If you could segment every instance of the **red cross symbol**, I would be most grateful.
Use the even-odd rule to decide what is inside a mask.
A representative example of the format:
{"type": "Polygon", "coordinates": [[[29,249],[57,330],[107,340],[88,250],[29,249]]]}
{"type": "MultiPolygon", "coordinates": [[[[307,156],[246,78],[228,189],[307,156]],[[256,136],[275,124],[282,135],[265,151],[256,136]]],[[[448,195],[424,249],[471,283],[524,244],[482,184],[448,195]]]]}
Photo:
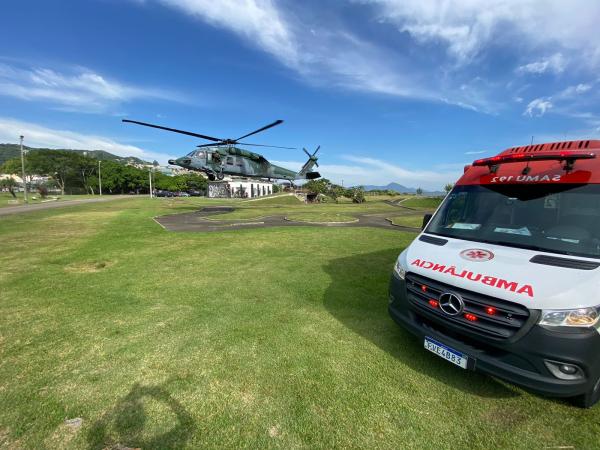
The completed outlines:
{"type": "Polygon", "coordinates": [[[474,259],[482,259],[489,258],[489,254],[486,252],[479,250],[471,250],[473,251],[469,251],[466,255],[467,256],[474,259]]]}

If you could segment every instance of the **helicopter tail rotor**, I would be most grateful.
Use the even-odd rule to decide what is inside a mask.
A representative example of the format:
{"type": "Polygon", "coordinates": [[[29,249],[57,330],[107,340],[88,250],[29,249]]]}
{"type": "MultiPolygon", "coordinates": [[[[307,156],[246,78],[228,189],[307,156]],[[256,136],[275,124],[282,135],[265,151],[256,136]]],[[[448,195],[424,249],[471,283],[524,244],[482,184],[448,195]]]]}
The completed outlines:
{"type": "Polygon", "coordinates": [[[320,177],[320,173],[311,170],[314,166],[319,167],[317,154],[320,148],[320,144],[312,154],[308,152],[304,147],[303,150],[308,157],[308,160],[303,166],[299,173],[298,171],[297,179],[315,179],[320,177]]]}

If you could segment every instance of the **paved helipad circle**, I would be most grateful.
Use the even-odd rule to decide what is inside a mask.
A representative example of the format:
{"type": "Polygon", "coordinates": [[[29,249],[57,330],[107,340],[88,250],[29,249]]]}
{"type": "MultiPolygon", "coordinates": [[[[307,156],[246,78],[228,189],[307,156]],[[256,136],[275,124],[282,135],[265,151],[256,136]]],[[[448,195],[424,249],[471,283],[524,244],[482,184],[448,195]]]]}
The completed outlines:
{"type": "Polygon", "coordinates": [[[275,214],[258,218],[252,221],[230,220],[221,220],[209,219],[209,217],[234,211],[234,207],[206,207],[201,210],[189,213],[167,215],[153,218],[168,231],[183,232],[206,232],[230,230],[256,228],[281,227],[365,227],[383,228],[399,231],[420,231],[416,228],[404,227],[391,224],[386,218],[391,213],[365,214],[350,214],[358,220],[350,222],[340,222],[316,223],[286,220],[285,214],[275,214]]]}

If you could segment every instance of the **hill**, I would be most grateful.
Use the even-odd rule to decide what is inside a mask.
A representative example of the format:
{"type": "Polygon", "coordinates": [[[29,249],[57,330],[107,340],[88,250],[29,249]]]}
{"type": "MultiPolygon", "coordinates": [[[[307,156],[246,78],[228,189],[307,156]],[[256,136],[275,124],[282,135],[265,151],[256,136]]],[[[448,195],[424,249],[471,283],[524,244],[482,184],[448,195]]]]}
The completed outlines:
{"type": "MultiPolygon", "coordinates": [[[[394,191],[400,193],[416,193],[417,188],[407,187],[402,185],[394,182],[384,186],[368,185],[364,186],[366,191],[381,190],[389,190],[394,191]]],[[[431,195],[444,195],[444,193],[440,191],[428,191],[424,190],[422,194],[431,195]]]]}
{"type": "MultiPolygon", "coordinates": [[[[24,146],[24,149],[28,151],[45,150],[63,150],[81,153],[87,152],[87,155],[98,160],[108,160],[117,162],[123,164],[150,164],[150,163],[139,158],[130,156],[128,157],[123,157],[101,150],[83,150],[61,149],[55,149],[37,148],[24,146]]],[[[20,157],[20,146],[17,144],[0,144],[0,166],[7,160],[20,157]]]]}

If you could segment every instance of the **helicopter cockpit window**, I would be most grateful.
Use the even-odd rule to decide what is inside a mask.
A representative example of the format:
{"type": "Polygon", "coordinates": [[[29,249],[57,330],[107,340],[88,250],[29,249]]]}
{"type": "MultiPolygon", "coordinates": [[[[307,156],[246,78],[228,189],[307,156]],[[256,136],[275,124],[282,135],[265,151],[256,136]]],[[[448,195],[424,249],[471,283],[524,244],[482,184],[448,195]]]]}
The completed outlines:
{"type": "Polygon", "coordinates": [[[232,165],[234,164],[234,160],[233,157],[229,156],[228,158],[227,156],[226,164],[228,165],[232,165]]]}
{"type": "Polygon", "coordinates": [[[197,152],[196,150],[195,156],[198,157],[202,157],[202,159],[205,155],[205,152],[203,151],[198,150],[197,152]]]}

